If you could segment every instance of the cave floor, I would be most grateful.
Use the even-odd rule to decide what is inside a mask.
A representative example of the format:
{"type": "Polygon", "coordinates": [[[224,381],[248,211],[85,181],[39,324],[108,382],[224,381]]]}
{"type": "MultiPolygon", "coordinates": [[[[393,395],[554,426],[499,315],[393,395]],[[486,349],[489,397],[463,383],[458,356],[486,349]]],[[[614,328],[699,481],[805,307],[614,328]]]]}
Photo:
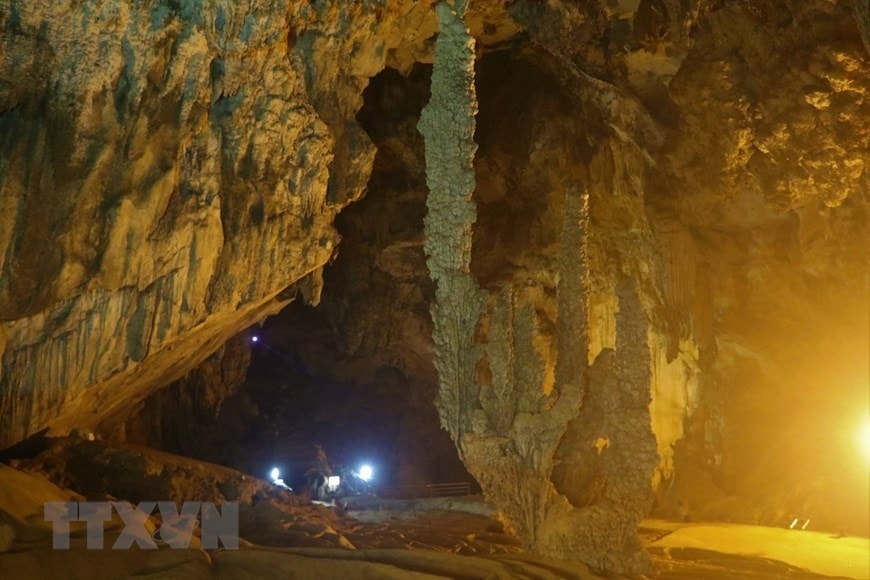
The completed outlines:
{"type": "MultiPolygon", "coordinates": [[[[84,537],[72,537],[70,551],[55,551],[44,541],[0,555],[0,577],[9,578],[248,578],[597,578],[586,569],[573,563],[506,551],[494,554],[451,553],[440,548],[437,541],[428,546],[419,543],[408,549],[361,549],[260,547],[246,544],[238,550],[213,551],[160,549],[153,551],[134,549],[123,551],[85,549],[84,537]]],[[[859,554],[810,541],[811,552],[802,554],[796,561],[817,568],[826,566],[839,552],[845,559],[834,565],[841,568],[853,566],[846,574],[818,574],[807,568],[767,557],[769,551],[782,548],[785,540],[769,535],[753,555],[728,553],[740,550],[729,541],[704,540],[705,548],[693,546],[718,526],[710,525],[695,530],[689,529],[663,545],[654,542],[650,548],[656,571],[649,579],[762,579],[863,578],[859,554]]],[[[443,528],[440,515],[435,515],[425,527],[440,539],[463,532],[457,526],[461,518],[448,518],[452,528],[443,528]]],[[[107,543],[111,543],[113,534],[107,533],[107,543]]]]}
{"type": "Polygon", "coordinates": [[[645,546],[652,556],[658,573],[656,578],[819,578],[824,577],[865,579],[870,578],[870,538],[842,537],[826,532],[795,530],[736,524],[703,522],[695,523],[678,523],[659,520],[643,520],[639,531],[645,546]]]}
{"type": "MultiPolygon", "coordinates": [[[[339,509],[308,504],[258,479],[222,467],[140,448],[96,442],[68,440],[56,442],[36,458],[0,466],[0,579],[11,578],[367,578],[598,578],[583,565],[526,554],[480,498],[453,498],[403,501],[360,498],[339,509]],[[87,550],[85,524],[72,524],[69,550],[52,550],[51,525],[43,520],[43,503],[53,501],[154,498],[196,498],[206,501],[225,501],[230,496],[240,503],[240,550],[202,550],[198,534],[193,537],[190,549],[172,549],[160,542],[157,550],[109,550],[124,527],[117,515],[105,527],[105,550],[87,550]]],[[[818,578],[870,578],[870,540],[863,538],[835,537],[831,534],[718,523],[679,523],[645,519],[639,530],[643,543],[652,556],[655,570],[649,579],[818,578]]],[[[153,515],[148,532],[160,528],[159,520],[153,515]]]]}

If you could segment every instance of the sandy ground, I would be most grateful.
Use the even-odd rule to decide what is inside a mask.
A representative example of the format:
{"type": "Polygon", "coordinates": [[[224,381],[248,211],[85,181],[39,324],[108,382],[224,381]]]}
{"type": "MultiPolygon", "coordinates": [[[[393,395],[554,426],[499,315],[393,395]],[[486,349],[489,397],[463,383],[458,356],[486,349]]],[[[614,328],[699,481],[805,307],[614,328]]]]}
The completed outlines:
{"type": "MultiPolygon", "coordinates": [[[[0,464],[0,578],[218,578],[527,578],[598,578],[582,564],[527,555],[481,498],[458,498],[403,501],[360,497],[341,507],[312,506],[262,487],[270,485],[227,469],[141,449],[93,446],[72,452],[66,443],[35,460],[10,466],[0,464]],[[50,524],[43,521],[43,502],[102,498],[123,498],[118,489],[134,494],[153,493],[194,493],[217,499],[221,494],[232,493],[240,503],[240,534],[243,539],[240,550],[202,550],[196,536],[188,549],[171,549],[163,543],[157,550],[87,550],[85,525],[73,525],[70,551],[52,550],[50,524]],[[75,475],[71,459],[88,458],[87,476],[75,475]],[[115,468],[121,487],[115,488],[115,468]],[[104,467],[97,478],[96,465],[104,467]],[[147,487],[136,489],[137,480],[147,487]]],[[[650,579],[754,579],[870,578],[870,541],[865,538],[842,538],[819,532],[707,523],[678,523],[645,519],[639,531],[657,569],[650,579]]],[[[116,518],[106,526],[105,544],[110,547],[124,525],[116,518]]],[[[153,516],[148,529],[158,529],[160,520],[153,516]]]]}
{"type": "Polygon", "coordinates": [[[680,524],[658,520],[645,520],[641,525],[650,541],[646,543],[649,550],[663,559],[681,553],[683,558],[713,553],[722,555],[724,560],[735,561],[730,556],[781,562],[797,569],[824,576],[863,579],[870,579],[870,538],[841,537],[830,533],[733,524],[712,523],[680,524]],[[661,532],[661,537],[654,539],[655,532],[661,532]]]}
{"type": "Polygon", "coordinates": [[[645,545],[653,556],[660,578],[690,578],[692,572],[699,578],[812,578],[817,577],[870,579],[870,539],[842,537],[830,533],[716,523],[677,523],[660,520],[643,520],[640,530],[645,545]]]}

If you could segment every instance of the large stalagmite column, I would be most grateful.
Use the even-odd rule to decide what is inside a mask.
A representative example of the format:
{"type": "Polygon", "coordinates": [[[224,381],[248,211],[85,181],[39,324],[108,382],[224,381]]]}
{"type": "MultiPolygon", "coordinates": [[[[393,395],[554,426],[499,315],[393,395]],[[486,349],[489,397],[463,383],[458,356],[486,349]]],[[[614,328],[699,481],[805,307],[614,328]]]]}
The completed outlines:
{"type": "Polygon", "coordinates": [[[454,6],[444,1],[436,6],[441,31],[436,42],[430,101],[421,114],[419,129],[424,136],[427,181],[430,191],[427,199],[428,213],[425,222],[425,248],[430,275],[436,283],[436,298],[432,307],[436,364],[440,379],[438,407],[443,425],[458,442],[470,426],[470,411],[466,405],[477,398],[472,374],[463,371],[473,367],[478,357],[472,343],[473,333],[483,306],[484,294],[475,284],[470,274],[472,226],[476,218],[475,205],[471,198],[475,185],[473,159],[477,147],[473,140],[477,105],[474,83],[474,41],[463,20],[468,0],[457,0],[454,6]]]}
{"type": "Polygon", "coordinates": [[[635,527],[644,513],[655,456],[655,441],[649,427],[650,362],[646,340],[646,323],[633,283],[621,284],[618,329],[621,335],[617,353],[609,351],[596,363],[598,380],[587,381],[587,274],[588,197],[581,186],[560,194],[564,209],[560,255],[554,267],[558,272],[558,317],[554,330],[542,320],[527,287],[508,282],[492,295],[478,287],[470,271],[472,232],[476,212],[472,194],[476,185],[473,165],[476,100],[474,85],[474,41],[463,20],[468,1],[458,0],[453,4],[444,1],[436,7],[441,31],[436,42],[430,102],[422,112],[419,128],[424,137],[429,196],[425,230],[425,246],[431,278],[436,282],[436,298],[432,307],[435,360],[439,376],[438,408],[443,426],[450,432],[467,467],[528,548],[555,557],[583,560],[597,569],[618,572],[640,572],[650,565],[636,538],[635,527]],[[603,470],[604,482],[591,505],[575,507],[550,483],[556,449],[590,389],[603,403],[607,429],[598,435],[608,441],[603,470]]]}

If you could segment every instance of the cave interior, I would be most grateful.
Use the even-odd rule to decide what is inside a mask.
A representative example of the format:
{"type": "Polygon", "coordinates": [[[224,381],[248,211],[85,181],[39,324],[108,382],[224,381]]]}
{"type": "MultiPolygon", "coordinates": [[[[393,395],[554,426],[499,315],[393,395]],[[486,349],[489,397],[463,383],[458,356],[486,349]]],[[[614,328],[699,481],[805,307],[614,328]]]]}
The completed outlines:
{"type": "Polygon", "coordinates": [[[511,0],[245,3],[150,0],[129,8],[98,0],[62,7],[31,7],[9,0],[0,6],[0,369],[0,564],[22,577],[79,574],[105,566],[119,577],[197,570],[209,578],[221,567],[182,555],[164,565],[124,553],[81,552],[79,560],[53,549],[41,509],[48,501],[196,501],[241,504],[241,535],[248,544],[298,550],[272,562],[243,548],[228,569],[278,578],[303,570],[326,577],[430,573],[453,577],[571,577],[575,574],[684,578],[867,577],[870,546],[870,11],[866,1],[642,0],[511,0]],[[317,479],[337,474],[360,483],[349,500],[317,479]],[[764,545],[756,550],[715,548],[716,542],[764,545]],[[803,560],[775,550],[799,545],[803,560]],[[278,489],[274,468],[293,491],[278,489]]]}

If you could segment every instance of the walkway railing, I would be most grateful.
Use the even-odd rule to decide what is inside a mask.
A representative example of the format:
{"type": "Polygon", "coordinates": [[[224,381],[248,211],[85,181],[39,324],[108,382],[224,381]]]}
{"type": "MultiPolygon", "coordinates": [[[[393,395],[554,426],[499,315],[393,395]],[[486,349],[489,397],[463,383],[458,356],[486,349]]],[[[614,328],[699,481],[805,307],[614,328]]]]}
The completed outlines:
{"type": "Polygon", "coordinates": [[[381,497],[393,499],[414,499],[444,497],[459,497],[471,495],[471,488],[469,482],[459,482],[455,483],[451,483],[416,485],[400,486],[378,490],[377,495],[381,497]]]}

